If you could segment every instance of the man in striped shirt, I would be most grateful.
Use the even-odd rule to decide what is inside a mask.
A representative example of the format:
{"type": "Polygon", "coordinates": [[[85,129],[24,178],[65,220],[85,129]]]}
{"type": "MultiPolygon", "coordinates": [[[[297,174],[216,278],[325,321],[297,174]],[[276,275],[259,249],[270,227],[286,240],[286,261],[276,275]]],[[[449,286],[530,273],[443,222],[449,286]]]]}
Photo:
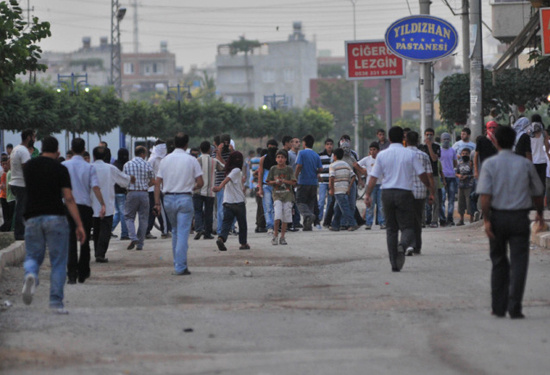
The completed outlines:
{"type": "Polygon", "coordinates": [[[127,249],[130,250],[137,246],[136,250],[142,250],[147,229],[149,208],[148,188],[154,184],[155,177],[152,166],[145,160],[147,156],[147,149],[141,145],[135,148],[135,157],[124,165],[123,172],[128,175],[135,176],[135,182],[129,184],[127,197],[125,207],[125,219],[128,229],[128,233],[131,241],[127,249]],[[135,227],[135,217],[138,213],[139,221],[139,225],[137,233],[135,227]]]}
{"type": "Polygon", "coordinates": [[[212,145],[207,141],[203,141],[200,145],[201,154],[197,160],[203,172],[203,187],[193,192],[193,197],[195,228],[196,234],[194,238],[197,241],[202,235],[204,239],[213,239],[212,233],[213,225],[213,210],[215,194],[212,190],[218,172],[224,171],[224,164],[217,159],[210,156],[209,153],[212,145]]]}
{"type": "Polygon", "coordinates": [[[321,179],[319,185],[319,214],[318,218],[320,222],[323,220],[325,204],[326,201],[327,208],[331,206],[333,198],[328,192],[329,182],[329,167],[332,161],[333,148],[334,142],[330,137],[325,140],[325,148],[323,152],[319,153],[321,160],[323,170],[320,175],[321,179]]]}
{"type": "Polygon", "coordinates": [[[329,177],[330,195],[334,197],[335,203],[339,208],[339,210],[335,210],[335,212],[330,230],[336,231],[340,230],[340,219],[343,215],[342,225],[348,230],[353,231],[358,228],[357,223],[354,217],[354,212],[349,203],[349,197],[353,183],[356,177],[352,169],[347,162],[343,161],[344,155],[344,150],[341,148],[337,148],[334,153],[334,161],[329,168],[329,177]]]}

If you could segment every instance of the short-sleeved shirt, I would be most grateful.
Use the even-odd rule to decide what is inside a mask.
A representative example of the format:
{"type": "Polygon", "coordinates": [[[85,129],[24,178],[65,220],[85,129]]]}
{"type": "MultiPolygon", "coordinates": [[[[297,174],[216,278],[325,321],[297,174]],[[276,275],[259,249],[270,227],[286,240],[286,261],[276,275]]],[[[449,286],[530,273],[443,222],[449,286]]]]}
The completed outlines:
{"type": "Polygon", "coordinates": [[[460,161],[461,157],[461,154],[462,150],[466,149],[466,148],[470,150],[470,155],[472,160],[476,148],[476,144],[473,142],[464,142],[463,140],[459,140],[452,145],[452,148],[456,151],[457,157],[460,161]]]}
{"type": "Polygon", "coordinates": [[[479,195],[491,195],[491,208],[499,210],[529,210],[533,207],[532,197],[541,196],[544,194],[544,189],[541,181],[532,162],[526,158],[513,153],[511,150],[501,150],[497,155],[487,159],[483,164],[476,190],[479,195]]]}
{"type": "MultiPolygon", "coordinates": [[[[420,179],[417,174],[413,176],[413,180],[414,178],[413,185],[413,194],[415,199],[423,199],[427,197],[428,193],[428,189],[420,179]]],[[[432,174],[431,162],[429,156],[425,153],[421,151],[416,147],[412,146],[406,147],[413,151],[420,162],[421,162],[425,172],[429,174],[432,174]]]]}
{"type": "Polygon", "coordinates": [[[342,160],[338,160],[330,164],[329,171],[329,176],[334,178],[334,194],[347,194],[348,189],[351,181],[351,178],[355,175],[352,169],[347,162],[342,160]]]}
{"type": "Polygon", "coordinates": [[[331,163],[332,159],[332,155],[333,154],[329,155],[326,150],[322,151],[324,152],[319,153],[321,160],[323,170],[320,174],[321,180],[321,182],[319,183],[328,184],[329,180],[329,167],[331,163]]]}
{"type": "Polygon", "coordinates": [[[456,161],[456,151],[452,148],[447,149],[443,148],[441,150],[441,156],[440,158],[442,166],[443,175],[447,178],[452,178],[456,177],[455,172],[454,162],[456,161]]]}
{"type": "Polygon", "coordinates": [[[381,152],[377,156],[375,165],[371,174],[375,178],[383,178],[381,189],[397,189],[413,191],[413,176],[426,173],[420,161],[416,156],[414,152],[404,147],[399,143],[392,143],[388,149],[381,152]]]}
{"type": "Polygon", "coordinates": [[[527,153],[532,153],[531,144],[531,139],[529,135],[524,133],[520,137],[516,145],[515,146],[515,153],[518,155],[525,157],[527,153]]]}
{"type": "MultiPolygon", "coordinates": [[[[358,162],[359,166],[366,169],[367,173],[367,178],[366,183],[368,184],[370,180],[370,176],[374,167],[377,158],[373,158],[370,154],[369,156],[365,157],[358,162]]],[[[382,179],[378,179],[376,183],[378,185],[382,184],[382,179]]]]}
{"type": "Polygon", "coordinates": [[[470,162],[467,163],[461,162],[457,165],[456,172],[456,173],[464,176],[468,176],[467,178],[458,180],[458,187],[463,189],[472,188],[473,186],[474,180],[473,173],[473,169],[470,162]]]}
{"type": "Polygon", "coordinates": [[[152,166],[146,161],[141,157],[136,157],[125,164],[123,168],[123,172],[128,175],[135,177],[135,182],[128,185],[128,191],[146,191],[149,187],[149,181],[155,177],[152,166]]]}
{"type": "Polygon", "coordinates": [[[432,143],[432,148],[433,152],[437,155],[438,160],[434,161],[432,159],[429,152],[428,146],[424,144],[418,146],[418,149],[426,153],[430,157],[430,161],[432,165],[433,177],[439,176],[438,163],[438,161],[441,156],[441,148],[438,144],[432,143]]]}
{"type": "Polygon", "coordinates": [[[224,186],[224,194],[223,203],[233,204],[236,203],[245,203],[245,196],[243,191],[242,176],[242,171],[238,168],[233,168],[227,176],[231,180],[224,186]]]}
{"type": "Polygon", "coordinates": [[[24,167],[24,177],[26,185],[27,195],[27,202],[24,214],[25,219],[29,219],[33,217],[47,215],[55,215],[62,216],[66,215],[65,207],[62,200],[62,188],[71,188],[71,180],[69,174],[68,169],[52,158],[40,156],[27,162],[24,167]]]}
{"type": "Polygon", "coordinates": [[[479,161],[480,167],[486,159],[492,156],[497,154],[497,149],[493,144],[488,138],[484,136],[477,137],[476,147],[476,151],[478,155],[479,161]]]}
{"type": "Polygon", "coordinates": [[[199,163],[196,158],[186,153],[182,148],[176,148],[174,151],[161,160],[157,174],[157,177],[162,178],[162,193],[192,193],[196,178],[202,176],[203,172],[199,163]]]}
{"type": "Polygon", "coordinates": [[[313,185],[317,186],[318,184],[317,170],[322,168],[321,159],[317,153],[310,149],[304,149],[299,152],[296,162],[297,165],[302,165],[302,169],[298,178],[298,185],[313,185]]]}
{"type": "MultiPolygon", "coordinates": [[[[294,195],[292,185],[282,184],[277,184],[273,185],[273,201],[278,200],[284,202],[294,202],[294,195]]],[[[266,181],[275,181],[278,179],[285,180],[289,180],[296,181],[294,173],[291,167],[287,166],[283,168],[279,168],[277,165],[270,168],[266,181]]]]}
{"type": "Polygon", "coordinates": [[[63,162],[63,164],[69,171],[74,199],[77,204],[92,207],[92,202],[90,194],[93,187],[99,186],[99,183],[96,172],[90,163],[86,162],[81,155],[74,155],[71,159],[63,162]]]}
{"type": "MultiPolygon", "coordinates": [[[[225,171],[217,171],[214,183],[214,186],[218,186],[222,183],[225,178],[225,171]]],[[[226,151],[227,152],[222,151],[221,156],[224,161],[224,165],[226,163],[228,159],[231,152],[230,150],[226,151]]],[[[217,154],[216,150],[213,151],[211,155],[212,158],[217,158],[217,154]]]]}
{"type": "Polygon", "coordinates": [[[10,155],[11,172],[11,177],[10,186],[25,187],[25,183],[23,171],[23,165],[32,158],[27,147],[20,144],[15,147],[12,151],[10,155]]]}

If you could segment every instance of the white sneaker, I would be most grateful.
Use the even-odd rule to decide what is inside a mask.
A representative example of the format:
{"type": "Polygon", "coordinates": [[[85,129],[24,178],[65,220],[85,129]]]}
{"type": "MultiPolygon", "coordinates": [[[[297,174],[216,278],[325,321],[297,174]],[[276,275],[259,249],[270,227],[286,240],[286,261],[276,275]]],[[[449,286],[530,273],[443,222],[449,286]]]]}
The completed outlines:
{"type": "Polygon", "coordinates": [[[271,241],[272,245],[278,245],[278,237],[274,236],[273,237],[271,241]]]}
{"type": "Polygon", "coordinates": [[[22,297],[23,301],[26,305],[30,305],[32,302],[33,296],[35,292],[36,284],[36,279],[34,275],[32,274],[27,274],[25,278],[24,284],[22,292],[22,297]]]}
{"type": "Polygon", "coordinates": [[[413,256],[414,250],[414,248],[412,247],[408,247],[405,252],[405,255],[408,256],[413,256]]]}
{"type": "Polygon", "coordinates": [[[273,229],[268,229],[267,234],[269,235],[273,235],[274,231],[273,229]]]}
{"type": "Polygon", "coordinates": [[[64,308],[51,308],[51,310],[54,314],[61,315],[68,315],[69,313],[69,311],[64,308]]]}

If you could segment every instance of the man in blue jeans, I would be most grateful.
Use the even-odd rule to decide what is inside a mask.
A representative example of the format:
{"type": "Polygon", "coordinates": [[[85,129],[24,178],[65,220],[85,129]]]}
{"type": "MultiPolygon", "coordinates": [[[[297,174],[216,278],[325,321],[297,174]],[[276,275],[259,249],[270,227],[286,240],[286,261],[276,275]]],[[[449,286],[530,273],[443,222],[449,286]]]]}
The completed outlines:
{"type": "MultiPolygon", "coordinates": [[[[450,134],[445,132],[441,136],[441,155],[440,159],[442,166],[443,175],[445,179],[445,188],[447,199],[446,225],[451,226],[455,225],[453,216],[454,210],[455,195],[456,195],[458,189],[458,185],[455,170],[457,163],[457,158],[456,151],[451,146],[451,138],[450,134]]],[[[442,212],[444,212],[445,204],[444,200],[441,202],[442,212]]]]}
{"type": "Polygon", "coordinates": [[[174,263],[174,270],[172,274],[178,276],[191,274],[187,262],[188,240],[194,213],[192,195],[193,191],[199,189],[203,186],[203,172],[199,163],[195,157],[186,153],[189,136],[179,132],[174,139],[175,150],[161,161],[157,175],[155,187],[155,203],[154,210],[156,214],[160,214],[161,202],[161,189],[164,194],[164,205],[167,217],[172,226],[172,244],[174,263]]]}
{"type": "Polygon", "coordinates": [[[315,213],[315,207],[318,203],[317,195],[318,183],[318,175],[323,170],[320,156],[312,150],[314,143],[314,137],[311,135],[306,135],[302,140],[302,144],[304,149],[299,152],[297,157],[295,174],[298,182],[296,198],[298,208],[303,217],[303,231],[312,231],[312,226],[316,218],[315,213]]]}
{"type": "Polygon", "coordinates": [[[50,258],[51,267],[50,282],[50,308],[58,314],[67,314],[63,303],[69,240],[69,225],[65,211],[65,205],[76,225],[76,237],[81,244],[85,239],[85,232],[75,200],[72,194],[70,176],[66,167],[57,162],[58,154],[58,141],[53,137],[46,137],[42,142],[42,155],[26,163],[24,167],[24,177],[27,190],[27,204],[24,214],[26,220],[25,239],[25,245],[26,255],[24,264],[25,278],[22,294],[24,303],[30,305],[38,282],[39,269],[44,259],[47,245],[50,258]]]}

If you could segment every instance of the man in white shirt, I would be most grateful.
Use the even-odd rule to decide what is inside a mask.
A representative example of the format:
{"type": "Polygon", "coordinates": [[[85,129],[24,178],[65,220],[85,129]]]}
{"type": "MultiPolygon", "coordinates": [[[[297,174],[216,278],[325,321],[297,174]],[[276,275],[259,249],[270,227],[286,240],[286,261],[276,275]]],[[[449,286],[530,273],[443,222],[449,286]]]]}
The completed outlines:
{"type": "MultiPolygon", "coordinates": [[[[383,212],[380,187],[381,187],[382,180],[378,180],[371,194],[372,203],[369,207],[368,205],[365,216],[366,224],[365,230],[371,230],[374,220],[375,204],[377,212],[376,215],[379,226],[380,224],[380,229],[386,229],[384,213],[383,212]]],[[[367,185],[370,180],[370,176],[374,167],[377,156],[380,150],[378,142],[372,142],[369,147],[369,151],[370,155],[360,160],[357,164],[363,169],[362,173],[367,175],[367,185]]]]}
{"type": "Polygon", "coordinates": [[[172,226],[172,243],[174,259],[174,270],[173,275],[191,275],[187,263],[188,239],[194,212],[192,197],[192,192],[203,187],[202,169],[196,158],[186,153],[189,136],[179,132],[174,139],[175,150],[161,161],[155,185],[155,212],[159,214],[160,206],[161,189],[164,196],[164,204],[167,216],[172,226]]]}
{"type": "Polygon", "coordinates": [[[135,177],[127,175],[113,165],[105,163],[106,151],[104,147],[98,146],[93,149],[93,154],[94,162],[92,165],[96,173],[104,201],[105,205],[105,217],[100,217],[101,205],[94,193],[91,194],[93,214],[93,236],[95,259],[97,263],[107,263],[108,260],[105,255],[108,249],[111,236],[111,232],[115,207],[115,196],[114,185],[117,184],[122,187],[127,187],[129,183],[135,181],[135,177]]]}
{"type": "Polygon", "coordinates": [[[29,150],[33,146],[35,139],[35,132],[31,129],[26,129],[21,134],[22,143],[14,148],[10,153],[11,175],[10,187],[16,199],[15,210],[15,221],[14,234],[15,240],[24,240],[24,236],[25,228],[23,219],[23,215],[26,204],[26,193],[25,182],[23,174],[23,166],[31,157],[29,150]]]}
{"type": "Polygon", "coordinates": [[[464,127],[461,132],[461,140],[458,141],[453,144],[452,147],[456,152],[458,158],[460,159],[460,157],[461,153],[464,148],[468,148],[471,152],[471,160],[473,160],[474,153],[476,148],[476,144],[475,143],[470,141],[471,131],[468,127],[464,127]]]}
{"type": "Polygon", "coordinates": [[[433,201],[433,187],[430,187],[430,183],[424,168],[414,152],[405,148],[402,143],[404,135],[402,127],[394,126],[389,130],[389,139],[391,143],[388,149],[379,153],[368,184],[365,199],[366,205],[372,205],[371,195],[378,179],[383,179],[382,188],[382,200],[387,228],[387,243],[392,272],[400,272],[405,262],[405,249],[415,248],[414,213],[413,178],[415,173],[425,185],[430,188],[429,202],[433,201]],[[401,240],[398,244],[398,234],[401,230],[401,240]]]}

